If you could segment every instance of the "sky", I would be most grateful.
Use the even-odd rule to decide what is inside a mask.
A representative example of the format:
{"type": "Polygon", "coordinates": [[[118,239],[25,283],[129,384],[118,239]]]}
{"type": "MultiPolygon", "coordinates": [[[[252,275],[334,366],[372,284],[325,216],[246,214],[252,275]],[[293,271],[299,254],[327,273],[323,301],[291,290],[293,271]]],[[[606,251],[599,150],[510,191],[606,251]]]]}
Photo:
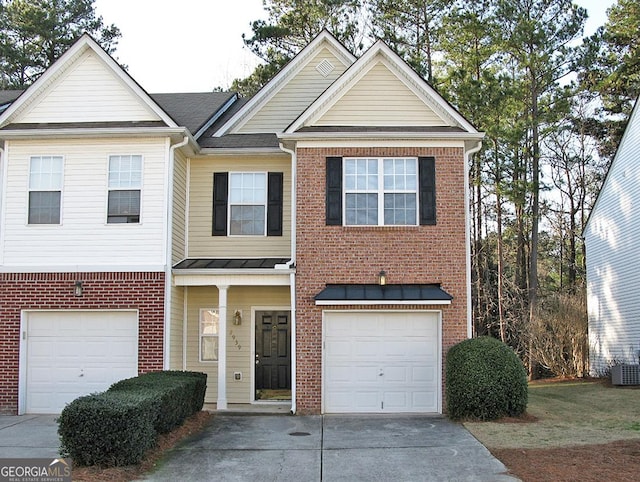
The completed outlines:
{"type": "MultiPolygon", "coordinates": [[[[123,33],[114,56],[122,64],[127,65],[129,74],[149,93],[177,92],[206,92],[218,87],[228,88],[234,79],[247,77],[261,61],[243,45],[242,34],[251,35],[251,21],[266,18],[262,0],[95,0],[96,13],[102,16],[105,24],[116,24],[123,33]]],[[[577,4],[587,9],[589,15],[584,34],[591,34],[606,21],[606,11],[616,0],[574,0],[577,4]]]]}

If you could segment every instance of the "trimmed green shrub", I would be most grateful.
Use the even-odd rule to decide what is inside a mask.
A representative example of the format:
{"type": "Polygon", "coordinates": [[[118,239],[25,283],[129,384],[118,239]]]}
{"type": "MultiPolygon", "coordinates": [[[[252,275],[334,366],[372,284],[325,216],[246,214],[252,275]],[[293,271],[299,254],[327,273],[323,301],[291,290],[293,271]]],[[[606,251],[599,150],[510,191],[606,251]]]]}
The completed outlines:
{"type": "Polygon", "coordinates": [[[510,347],[496,339],[487,336],[463,341],[449,349],[446,359],[446,403],[448,416],[453,419],[464,419],[491,420],[506,416],[519,416],[525,412],[528,399],[528,388],[526,371],[521,361],[510,347]]]}
{"type": "Polygon", "coordinates": [[[202,409],[206,387],[206,373],[168,371],[149,373],[115,383],[106,392],[78,398],[65,407],[58,421],[63,454],[70,457],[79,465],[119,466],[139,463],[146,451],[155,445],[158,433],[166,433],[181,425],[186,418],[202,409]]]}
{"type": "Polygon", "coordinates": [[[189,382],[188,390],[190,399],[188,416],[198,412],[203,408],[206,389],[207,376],[205,373],[188,371],[171,370],[167,371],[149,372],[136,377],[118,382],[109,389],[111,389],[125,382],[150,386],[157,386],[156,384],[163,386],[177,379],[189,382]]]}
{"type": "Polygon", "coordinates": [[[207,374],[198,372],[176,371],[161,371],[157,372],[149,372],[142,375],[117,382],[110,387],[108,391],[123,391],[136,390],[143,388],[154,394],[157,399],[159,412],[156,427],[160,433],[165,433],[180,425],[187,417],[203,409],[206,386],[207,374]]]}
{"type": "Polygon", "coordinates": [[[136,464],[141,461],[146,451],[155,446],[157,435],[154,425],[155,411],[153,407],[153,401],[145,395],[125,392],[117,393],[104,392],[78,398],[67,405],[63,410],[58,420],[59,426],[58,432],[61,440],[61,454],[72,458],[76,465],[120,466],[136,464]]]}

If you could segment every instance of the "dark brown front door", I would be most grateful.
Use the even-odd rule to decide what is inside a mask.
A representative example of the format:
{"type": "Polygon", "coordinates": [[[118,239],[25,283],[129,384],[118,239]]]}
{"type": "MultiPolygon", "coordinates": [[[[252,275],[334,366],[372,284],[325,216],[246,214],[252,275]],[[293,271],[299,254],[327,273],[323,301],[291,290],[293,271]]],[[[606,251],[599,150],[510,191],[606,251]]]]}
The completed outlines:
{"type": "Polygon", "coordinates": [[[256,345],[255,349],[256,357],[255,384],[257,390],[291,390],[291,344],[290,321],[290,312],[286,311],[268,312],[259,310],[256,314],[256,345]]]}

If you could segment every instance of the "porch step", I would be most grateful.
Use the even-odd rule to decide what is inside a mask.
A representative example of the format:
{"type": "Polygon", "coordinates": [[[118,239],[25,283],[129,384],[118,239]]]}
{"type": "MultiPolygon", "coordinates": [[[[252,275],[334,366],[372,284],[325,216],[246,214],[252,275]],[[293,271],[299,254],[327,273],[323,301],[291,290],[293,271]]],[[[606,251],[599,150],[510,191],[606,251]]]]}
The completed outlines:
{"type": "Polygon", "coordinates": [[[285,402],[281,403],[277,402],[270,402],[266,403],[246,404],[228,404],[228,408],[225,410],[218,411],[215,403],[205,403],[202,409],[213,413],[235,414],[248,415],[278,414],[285,415],[290,415],[291,405],[289,402],[285,402]]]}

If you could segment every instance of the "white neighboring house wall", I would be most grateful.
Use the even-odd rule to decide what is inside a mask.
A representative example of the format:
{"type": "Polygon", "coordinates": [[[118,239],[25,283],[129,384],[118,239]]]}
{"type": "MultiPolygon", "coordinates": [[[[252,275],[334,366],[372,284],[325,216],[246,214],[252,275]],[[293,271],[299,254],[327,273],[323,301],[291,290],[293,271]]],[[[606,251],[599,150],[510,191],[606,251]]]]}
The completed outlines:
{"type": "Polygon", "coordinates": [[[0,259],[3,271],[61,271],[78,270],[121,271],[161,271],[165,264],[165,229],[166,217],[164,199],[166,190],[165,165],[167,143],[165,138],[81,139],[8,141],[6,145],[7,159],[5,183],[3,228],[0,259]],[[142,159],[142,178],[140,223],[120,224],[107,224],[108,167],[110,155],[140,155],[142,159]],[[29,165],[31,156],[52,156],[63,157],[63,175],[60,224],[28,224],[28,199],[29,165]]]}
{"type": "Polygon", "coordinates": [[[167,192],[170,137],[182,140],[185,131],[176,124],[121,67],[88,36],[84,35],[20,97],[0,115],[0,142],[4,141],[4,174],[0,191],[2,198],[0,245],[0,270],[5,272],[140,271],[163,271],[170,260],[167,252],[167,192]],[[140,190],[140,223],[107,223],[109,158],[113,155],[140,156],[142,160],[142,178],[140,190]],[[30,159],[34,156],[60,156],[63,161],[60,224],[28,224],[30,159]]]}
{"type": "Polygon", "coordinates": [[[640,351],[640,254],[640,217],[637,212],[640,207],[640,170],[638,166],[640,159],[640,113],[637,101],[627,127],[584,232],[586,246],[587,286],[587,301],[589,324],[590,368],[592,375],[604,375],[611,365],[621,363],[638,363],[640,351]]]}

